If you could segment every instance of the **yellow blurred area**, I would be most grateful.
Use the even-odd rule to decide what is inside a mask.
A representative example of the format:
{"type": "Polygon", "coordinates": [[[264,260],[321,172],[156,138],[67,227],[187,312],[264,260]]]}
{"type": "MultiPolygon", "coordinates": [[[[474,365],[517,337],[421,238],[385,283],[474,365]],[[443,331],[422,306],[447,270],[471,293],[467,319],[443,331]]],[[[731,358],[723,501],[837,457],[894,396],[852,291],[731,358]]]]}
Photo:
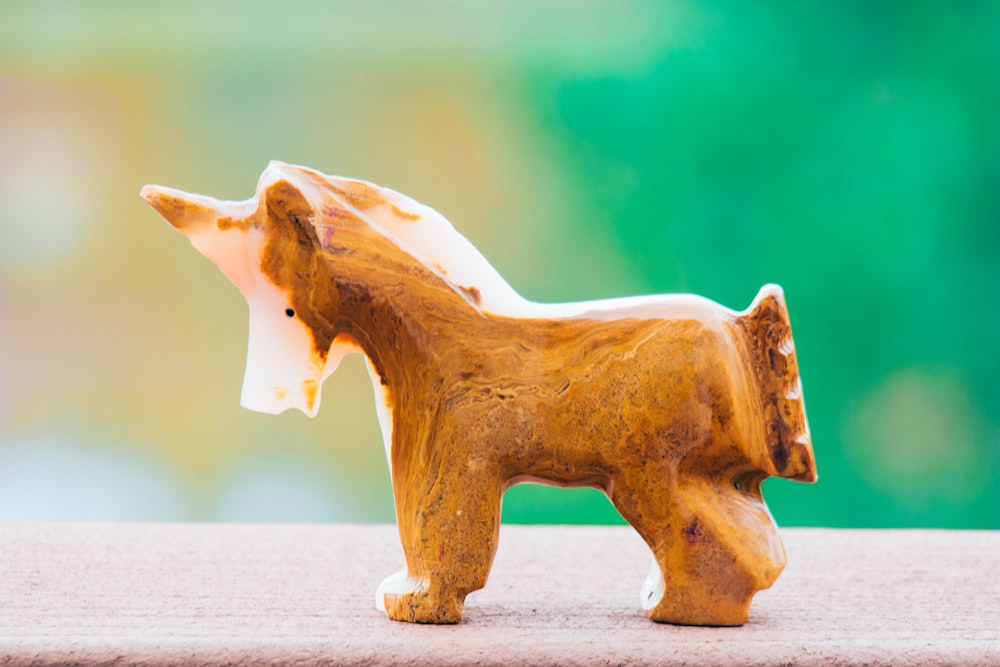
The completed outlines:
{"type": "MultiPolygon", "coordinates": [[[[571,289],[591,298],[642,289],[612,239],[573,233],[575,202],[541,132],[519,104],[512,68],[529,56],[593,67],[641,65],[643,46],[609,39],[592,16],[579,22],[557,5],[544,11],[568,27],[557,34],[544,27],[545,12],[526,26],[491,3],[478,6],[340,3],[156,3],[140,5],[92,3],[13,3],[0,10],[0,328],[0,519],[319,519],[392,520],[391,491],[367,377],[359,360],[351,358],[325,387],[323,410],[314,422],[299,414],[257,415],[238,407],[246,339],[246,306],[236,289],[138,198],[139,188],[148,181],[233,200],[252,196],[257,176],[271,158],[386,184],[442,211],[528,296],[571,289]]],[[[596,6],[607,18],[641,30],[640,17],[620,17],[608,3],[596,6]]]]}

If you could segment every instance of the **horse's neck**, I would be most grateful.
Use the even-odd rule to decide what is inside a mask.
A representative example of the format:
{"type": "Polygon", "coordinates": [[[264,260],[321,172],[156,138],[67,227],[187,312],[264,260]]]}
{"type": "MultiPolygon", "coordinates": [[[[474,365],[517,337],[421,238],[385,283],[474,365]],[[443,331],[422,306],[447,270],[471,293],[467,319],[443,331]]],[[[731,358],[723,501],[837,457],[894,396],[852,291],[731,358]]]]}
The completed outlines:
{"type": "Polygon", "coordinates": [[[477,309],[474,294],[457,290],[432,267],[428,267],[378,234],[358,239],[354,251],[330,258],[336,265],[338,300],[337,329],[360,347],[378,373],[382,382],[397,390],[407,384],[415,369],[427,370],[441,353],[459,337],[485,325],[487,318],[477,309]]]}
{"type": "Polygon", "coordinates": [[[428,399],[427,387],[434,385],[442,372],[439,362],[449,348],[459,343],[454,335],[471,334],[479,327],[488,326],[487,318],[435,272],[380,238],[371,238],[370,242],[356,246],[357,250],[330,259],[336,264],[339,310],[336,320],[338,330],[346,336],[347,345],[332,354],[339,356],[358,347],[367,358],[378,418],[391,474],[395,466],[393,458],[394,431],[398,419],[406,420],[399,409],[410,410],[411,417],[422,412],[421,403],[428,399]]]}

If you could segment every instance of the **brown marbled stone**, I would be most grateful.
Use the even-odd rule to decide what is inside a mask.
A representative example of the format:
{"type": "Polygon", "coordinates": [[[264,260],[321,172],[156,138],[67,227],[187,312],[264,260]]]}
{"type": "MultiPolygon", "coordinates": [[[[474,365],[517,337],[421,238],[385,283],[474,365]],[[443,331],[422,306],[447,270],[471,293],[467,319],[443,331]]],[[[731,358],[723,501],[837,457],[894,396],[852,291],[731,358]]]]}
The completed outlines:
{"type": "MultiPolygon", "coordinates": [[[[392,619],[428,623],[458,623],[466,594],[484,587],[496,551],[502,494],[513,484],[524,481],[600,488],[651,548],[663,578],[664,594],[648,611],[651,619],[678,624],[737,625],[746,622],[752,595],[773,583],[786,563],[783,545],[761,495],[760,482],[772,475],[809,482],[817,479],[788,317],[780,287],[765,285],[749,309],[738,313],[696,296],[661,297],[620,307],[602,306],[571,316],[540,317],[493,313],[481,307],[480,286],[452,284],[443,269],[425,264],[365,219],[365,209],[390,204],[374,185],[336,185],[315,172],[290,168],[292,176],[263,184],[258,207],[240,221],[222,210],[206,217],[206,197],[190,203],[174,191],[146,190],[143,195],[176,227],[187,234],[217,233],[239,240],[249,228],[264,234],[257,271],[288,298],[288,310],[308,328],[317,365],[323,365],[334,342],[359,345],[382,380],[392,412],[391,471],[400,534],[412,587],[385,593],[385,609],[392,619]]],[[[416,225],[419,214],[392,205],[393,214],[416,225]]],[[[319,384],[314,378],[308,388],[310,408],[319,384]]]]}

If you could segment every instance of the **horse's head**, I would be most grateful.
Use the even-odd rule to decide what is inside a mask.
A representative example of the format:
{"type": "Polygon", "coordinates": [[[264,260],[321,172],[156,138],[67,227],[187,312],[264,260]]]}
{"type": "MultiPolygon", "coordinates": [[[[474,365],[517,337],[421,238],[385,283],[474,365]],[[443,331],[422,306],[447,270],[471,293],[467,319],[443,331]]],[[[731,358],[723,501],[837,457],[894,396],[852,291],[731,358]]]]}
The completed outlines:
{"type": "Polygon", "coordinates": [[[348,347],[335,339],[334,323],[337,315],[337,296],[330,265],[316,256],[321,249],[312,220],[319,204],[314,172],[273,162],[260,178],[255,198],[240,202],[223,201],[150,184],[142,189],[142,196],[177,229],[186,235],[197,249],[208,258],[239,288],[250,306],[250,326],[248,354],[241,399],[244,408],[275,414],[294,407],[313,417],[319,408],[321,382],[334,371],[348,347]]]}

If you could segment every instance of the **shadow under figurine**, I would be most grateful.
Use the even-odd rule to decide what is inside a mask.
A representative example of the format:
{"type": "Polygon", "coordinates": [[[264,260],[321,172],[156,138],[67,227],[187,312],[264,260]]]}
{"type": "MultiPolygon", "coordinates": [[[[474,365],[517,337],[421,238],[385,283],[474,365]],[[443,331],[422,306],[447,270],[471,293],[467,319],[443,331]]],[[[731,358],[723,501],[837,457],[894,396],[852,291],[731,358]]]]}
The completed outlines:
{"type": "Polygon", "coordinates": [[[785,565],[784,546],[761,494],[761,481],[772,475],[808,482],[817,479],[787,312],[780,287],[765,285],[747,311],[736,312],[694,295],[665,295],[565,304],[541,304],[522,299],[452,225],[434,210],[389,189],[273,161],[261,176],[254,199],[234,203],[147,185],[141,195],[238,286],[250,307],[249,350],[241,401],[246,408],[274,414],[293,407],[315,416],[322,384],[348,352],[367,356],[390,468],[405,569],[380,584],[375,603],[394,620],[430,623],[458,623],[466,596],[485,585],[497,546],[502,494],[521,481],[600,488],[651,548],[655,560],[640,597],[651,619],[668,623],[729,626],[746,623],[753,594],[773,583],[785,565]]]}

